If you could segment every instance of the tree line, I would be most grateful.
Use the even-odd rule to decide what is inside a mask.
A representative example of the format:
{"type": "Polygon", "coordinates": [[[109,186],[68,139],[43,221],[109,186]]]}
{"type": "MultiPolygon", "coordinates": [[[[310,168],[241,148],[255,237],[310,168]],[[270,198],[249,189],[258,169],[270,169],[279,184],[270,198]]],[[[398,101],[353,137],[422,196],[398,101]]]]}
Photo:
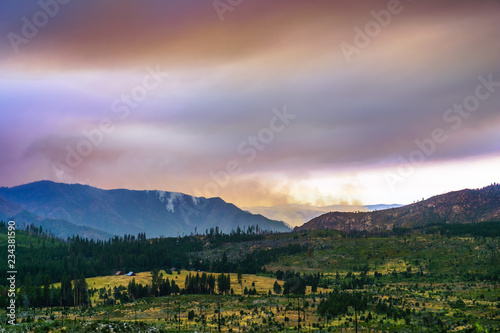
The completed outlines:
{"type": "Polygon", "coordinates": [[[205,273],[199,274],[188,274],[185,279],[185,287],[181,289],[176,284],[173,278],[171,281],[169,278],[164,279],[161,273],[159,274],[157,269],[152,274],[152,283],[150,287],[148,284],[143,285],[136,282],[134,277],[129,283],[127,289],[128,297],[124,297],[121,295],[120,300],[123,302],[149,297],[158,297],[174,295],[194,294],[199,295],[214,295],[218,292],[220,294],[229,294],[231,287],[230,274],[221,274],[216,277],[215,275],[205,273]]]}
{"type": "MultiPolygon", "coordinates": [[[[30,308],[53,307],[57,306],[68,307],[72,307],[76,306],[84,308],[91,306],[90,295],[88,285],[83,275],[78,278],[76,276],[72,279],[68,274],[63,274],[60,279],[61,285],[57,287],[53,286],[48,274],[45,275],[43,285],[41,286],[34,285],[31,275],[28,273],[24,280],[24,284],[20,285],[16,295],[16,307],[30,308]]],[[[0,286],[0,307],[6,307],[9,300],[8,295],[9,290],[8,287],[0,286]]]]}
{"type": "MultiPolygon", "coordinates": [[[[22,280],[29,275],[33,285],[43,285],[46,274],[50,281],[60,281],[62,275],[91,277],[111,275],[118,271],[126,272],[131,271],[149,271],[160,267],[169,270],[173,268],[181,269],[210,271],[218,273],[235,273],[238,266],[244,267],[244,273],[255,273],[260,272],[263,265],[277,258],[277,254],[264,251],[258,251],[241,258],[236,262],[229,262],[226,255],[226,260],[194,260],[193,264],[189,254],[209,248],[217,248],[221,242],[230,242],[256,240],[264,237],[264,233],[255,227],[250,227],[245,231],[239,229],[228,235],[222,233],[216,228],[208,231],[208,235],[188,236],[173,238],[165,238],[147,239],[145,234],[116,236],[106,241],[83,238],[77,235],[65,240],[53,238],[48,232],[30,225],[28,231],[18,230],[16,234],[23,242],[18,242],[16,249],[18,277],[22,280]]],[[[287,247],[280,250],[278,254],[282,254],[288,251],[294,252],[302,250],[287,247]]],[[[5,223],[0,221],[0,233],[6,233],[7,229],[5,223]]],[[[0,264],[0,268],[3,272],[7,272],[6,261],[0,264]]],[[[1,279],[0,285],[7,286],[7,279],[1,279]]]]}

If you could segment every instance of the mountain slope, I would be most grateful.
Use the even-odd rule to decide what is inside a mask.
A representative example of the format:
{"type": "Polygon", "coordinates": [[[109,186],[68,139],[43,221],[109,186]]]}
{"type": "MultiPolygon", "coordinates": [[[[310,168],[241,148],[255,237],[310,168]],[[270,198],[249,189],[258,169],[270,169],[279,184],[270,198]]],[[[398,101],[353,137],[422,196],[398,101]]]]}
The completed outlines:
{"type": "Polygon", "coordinates": [[[43,226],[42,227],[44,231],[49,231],[54,235],[60,238],[66,239],[66,238],[76,234],[88,238],[106,240],[113,236],[112,235],[103,231],[85,226],[79,226],[61,219],[49,219],[38,216],[23,209],[20,205],[11,202],[0,196],[0,220],[8,221],[13,220],[16,222],[18,229],[33,224],[37,227],[43,226]]]}
{"type": "Polygon", "coordinates": [[[343,205],[319,206],[314,206],[303,204],[287,204],[281,205],[267,207],[265,206],[249,207],[241,208],[255,214],[260,214],[271,219],[284,221],[290,225],[295,226],[300,226],[321,214],[335,211],[344,212],[370,211],[393,208],[403,206],[398,204],[390,205],[386,205],[382,204],[378,205],[343,205]]]}
{"type": "Polygon", "coordinates": [[[260,215],[255,215],[243,211],[219,198],[212,198],[194,197],[180,193],[157,191],[135,191],[123,189],[111,190],[104,190],[85,185],[75,184],[64,184],[47,181],[41,181],[11,188],[0,188],[0,196],[20,206],[24,209],[36,215],[50,219],[62,219],[81,226],[88,226],[115,235],[146,233],[148,237],[169,236],[174,236],[196,232],[203,233],[207,229],[218,227],[225,232],[229,232],[238,226],[245,227],[258,225],[260,229],[282,232],[291,231],[283,222],[270,220],[260,215]]]}
{"type": "Polygon", "coordinates": [[[8,221],[10,218],[22,212],[24,210],[20,206],[13,203],[9,201],[4,198],[0,197],[0,220],[8,221]]]}
{"type": "Polygon", "coordinates": [[[113,237],[113,235],[109,233],[93,228],[86,226],[79,226],[62,219],[55,219],[41,218],[25,210],[24,209],[21,213],[11,218],[19,225],[28,225],[32,223],[37,227],[42,226],[44,231],[50,231],[50,233],[60,238],[65,239],[74,235],[78,235],[82,237],[92,239],[107,240],[113,237]]]}
{"type": "Polygon", "coordinates": [[[473,223],[485,221],[500,220],[500,185],[494,184],[485,188],[473,190],[468,189],[449,193],[433,197],[427,200],[397,208],[372,212],[352,213],[342,213],[338,212],[328,213],[315,218],[302,226],[294,229],[296,231],[326,229],[333,229],[346,231],[359,230],[375,231],[380,230],[389,230],[395,227],[413,227],[436,223],[473,223]]]}

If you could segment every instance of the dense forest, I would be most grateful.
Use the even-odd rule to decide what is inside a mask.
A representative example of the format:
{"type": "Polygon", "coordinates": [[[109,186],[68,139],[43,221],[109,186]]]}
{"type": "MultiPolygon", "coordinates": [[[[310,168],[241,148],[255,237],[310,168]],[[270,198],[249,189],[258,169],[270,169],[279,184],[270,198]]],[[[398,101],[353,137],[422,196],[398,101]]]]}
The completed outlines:
{"type": "MultiPolygon", "coordinates": [[[[257,233],[257,228],[251,227],[244,231],[239,228],[229,235],[221,233],[218,228],[208,229],[206,235],[200,236],[189,236],[174,238],[167,238],[147,239],[145,234],[117,236],[107,241],[100,241],[85,239],[75,236],[70,239],[64,240],[51,237],[49,232],[45,232],[40,228],[29,225],[25,230],[17,230],[17,245],[16,252],[18,259],[16,267],[20,277],[30,277],[34,285],[42,285],[48,275],[50,282],[59,282],[64,273],[72,277],[89,277],[113,274],[117,271],[145,271],[157,268],[168,269],[177,267],[181,269],[194,268],[199,269],[204,268],[216,272],[224,272],[235,271],[238,266],[245,267],[245,272],[255,273],[262,264],[272,259],[263,254],[257,260],[255,255],[250,255],[239,263],[230,263],[226,260],[195,262],[190,261],[189,254],[208,248],[216,248],[222,243],[260,240],[265,237],[265,233],[257,233]]],[[[0,235],[6,233],[7,229],[5,222],[0,221],[0,235]]],[[[7,283],[3,279],[0,285],[7,283]]],[[[1,251],[7,250],[2,247],[1,251]]]]}

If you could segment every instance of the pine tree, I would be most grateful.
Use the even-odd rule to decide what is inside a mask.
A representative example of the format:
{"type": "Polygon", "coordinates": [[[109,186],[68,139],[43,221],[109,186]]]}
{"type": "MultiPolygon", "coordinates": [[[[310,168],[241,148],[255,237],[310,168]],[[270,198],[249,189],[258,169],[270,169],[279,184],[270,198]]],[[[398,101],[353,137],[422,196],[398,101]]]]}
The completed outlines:
{"type": "Polygon", "coordinates": [[[61,281],[61,305],[64,307],[73,305],[72,304],[72,287],[71,278],[65,273],[64,272],[61,281]]]}
{"type": "Polygon", "coordinates": [[[51,291],[50,287],[51,289],[50,279],[48,274],[45,274],[43,290],[43,295],[42,306],[46,306],[47,307],[51,305],[51,299],[50,301],[51,291]]]}
{"type": "Polygon", "coordinates": [[[281,294],[282,290],[281,285],[277,282],[279,281],[275,281],[273,288],[275,294],[281,294]]]}
{"type": "Polygon", "coordinates": [[[240,284],[241,286],[242,282],[242,270],[241,266],[238,266],[237,271],[237,276],[238,284],[240,284]]]}
{"type": "Polygon", "coordinates": [[[78,297],[79,301],[78,305],[81,307],[86,308],[90,306],[90,299],[88,291],[88,285],[83,275],[83,273],[78,281],[78,291],[79,295],[78,297]]]}

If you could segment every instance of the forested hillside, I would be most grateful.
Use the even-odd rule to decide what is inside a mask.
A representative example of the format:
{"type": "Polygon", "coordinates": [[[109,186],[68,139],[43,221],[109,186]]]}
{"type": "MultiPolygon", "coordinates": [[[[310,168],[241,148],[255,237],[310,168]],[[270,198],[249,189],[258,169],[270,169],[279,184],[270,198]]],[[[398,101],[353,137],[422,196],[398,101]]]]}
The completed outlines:
{"type": "Polygon", "coordinates": [[[348,213],[340,212],[331,212],[315,218],[303,225],[294,229],[296,231],[330,229],[346,231],[384,231],[396,228],[410,228],[435,224],[474,223],[500,220],[500,184],[493,184],[487,187],[473,190],[469,189],[439,195],[416,203],[401,207],[371,212],[348,213]]]}
{"type": "MultiPolygon", "coordinates": [[[[262,216],[246,212],[218,197],[212,198],[196,197],[180,193],[160,191],[137,191],[124,189],[106,190],[79,184],[65,184],[48,181],[40,181],[10,188],[4,187],[0,188],[0,197],[25,211],[44,219],[62,221],[66,221],[81,228],[85,227],[100,231],[105,235],[117,235],[147,233],[147,237],[172,237],[204,233],[211,228],[217,227],[227,234],[238,228],[257,227],[261,230],[276,232],[287,232],[291,230],[285,223],[268,219],[262,216]]],[[[38,227],[40,222],[30,216],[22,215],[15,216],[4,213],[4,219],[16,218],[18,225],[34,223],[38,227]]],[[[92,232],[87,234],[73,227],[74,233],[87,238],[106,239],[101,235],[92,238],[92,232]]],[[[55,235],[65,238],[69,233],[65,229],[63,235],[54,231],[55,235]]],[[[2,205],[0,200],[0,215],[2,215],[2,205]]],[[[8,213],[13,210],[9,207],[8,213]]]]}

